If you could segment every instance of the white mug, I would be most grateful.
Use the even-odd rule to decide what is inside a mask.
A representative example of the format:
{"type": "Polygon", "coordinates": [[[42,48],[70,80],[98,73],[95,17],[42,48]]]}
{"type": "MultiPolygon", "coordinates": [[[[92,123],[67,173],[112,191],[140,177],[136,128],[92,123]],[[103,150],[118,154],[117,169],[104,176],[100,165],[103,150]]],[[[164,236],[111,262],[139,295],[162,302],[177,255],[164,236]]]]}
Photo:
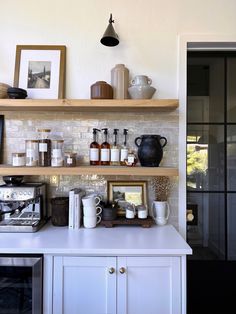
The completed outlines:
{"type": "Polygon", "coordinates": [[[83,223],[85,228],[92,228],[97,227],[95,226],[101,222],[101,217],[99,216],[94,216],[88,217],[84,216],[83,219],[83,223]]]}
{"type": "Polygon", "coordinates": [[[82,199],[83,206],[86,207],[91,207],[96,206],[100,203],[101,199],[101,197],[96,195],[87,195],[89,196],[84,196],[82,199]]]}
{"type": "Polygon", "coordinates": [[[169,217],[170,211],[169,205],[167,201],[155,201],[152,203],[151,212],[151,213],[154,219],[157,224],[162,225],[166,224],[169,217]]]}
{"type": "Polygon", "coordinates": [[[93,216],[97,216],[101,214],[102,212],[102,207],[98,206],[84,206],[83,208],[83,212],[84,216],[89,217],[93,216]]]}

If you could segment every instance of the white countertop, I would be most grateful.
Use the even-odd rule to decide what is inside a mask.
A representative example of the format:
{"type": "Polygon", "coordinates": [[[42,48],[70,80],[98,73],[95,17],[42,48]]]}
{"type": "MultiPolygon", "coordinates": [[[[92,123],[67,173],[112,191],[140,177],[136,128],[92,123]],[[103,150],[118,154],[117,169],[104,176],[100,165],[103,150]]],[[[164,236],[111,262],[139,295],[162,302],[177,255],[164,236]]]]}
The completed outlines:
{"type": "Polygon", "coordinates": [[[87,255],[104,255],[108,256],[123,255],[143,255],[147,256],[160,255],[182,255],[191,254],[192,250],[189,246],[172,225],[158,226],[153,226],[150,228],[144,228],[137,226],[118,226],[111,228],[99,227],[92,229],[81,228],[77,230],[72,230],[65,227],[55,227],[49,223],[37,232],[33,233],[0,233],[0,253],[31,253],[54,254],[87,255]]]}

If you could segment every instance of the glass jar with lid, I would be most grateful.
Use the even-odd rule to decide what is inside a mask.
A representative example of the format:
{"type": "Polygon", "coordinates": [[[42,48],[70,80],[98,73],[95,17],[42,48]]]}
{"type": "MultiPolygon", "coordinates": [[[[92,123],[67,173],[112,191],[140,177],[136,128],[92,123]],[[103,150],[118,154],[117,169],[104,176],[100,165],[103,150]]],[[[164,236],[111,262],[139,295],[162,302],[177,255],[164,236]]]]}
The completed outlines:
{"type": "Polygon", "coordinates": [[[77,153],[69,152],[65,152],[64,154],[65,158],[64,161],[64,165],[67,167],[76,167],[76,161],[77,153]]]}
{"type": "Polygon", "coordinates": [[[25,141],[26,157],[26,166],[38,166],[39,162],[39,155],[38,140],[27,140],[25,141]]]}
{"type": "Polygon", "coordinates": [[[50,136],[51,130],[49,129],[38,129],[38,135],[39,153],[39,166],[46,167],[51,165],[51,143],[50,136]]]}
{"type": "Polygon", "coordinates": [[[25,153],[21,152],[17,153],[12,153],[12,166],[20,167],[21,166],[25,166],[25,153]]]}
{"type": "Polygon", "coordinates": [[[62,167],[64,162],[64,140],[62,139],[55,139],[51,140],[51,166],[54,167],[62,167]]]}

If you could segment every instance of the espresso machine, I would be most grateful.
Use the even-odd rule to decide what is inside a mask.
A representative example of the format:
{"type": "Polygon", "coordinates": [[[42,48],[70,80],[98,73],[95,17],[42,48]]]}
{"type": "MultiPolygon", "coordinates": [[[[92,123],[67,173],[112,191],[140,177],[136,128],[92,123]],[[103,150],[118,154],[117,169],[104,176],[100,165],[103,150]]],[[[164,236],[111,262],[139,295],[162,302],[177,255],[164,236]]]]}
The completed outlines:
{"type": "Polygon", "coordinates": [[[46,185],[43,183],[22,183],[18,176],[17,178],[10,177],[2,177],[6,184],[0,186],[0,232],[36,232],[46,223],[48,219],[46,201],[46,185]]]}

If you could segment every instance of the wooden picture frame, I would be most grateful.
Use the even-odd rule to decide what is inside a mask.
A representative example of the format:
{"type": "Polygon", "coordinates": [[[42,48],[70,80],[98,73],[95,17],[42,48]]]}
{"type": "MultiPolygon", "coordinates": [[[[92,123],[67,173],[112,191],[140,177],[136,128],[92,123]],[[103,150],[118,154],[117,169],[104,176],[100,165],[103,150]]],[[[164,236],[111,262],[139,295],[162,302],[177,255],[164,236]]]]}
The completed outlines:
{"type": "Polygon", "coordinates": [[[4,135],[3,137],[4,131],[4,115],[0,115],[0,164],[4,163],[3,162],[3,141],[4,135]]]}
{"type": "Polygon", "coordinates": [[[16,52],[15,66],[14,79],[14,87],[22,88],[26,90],[29,98],[38,99],[56,99],[65,97],[65,72],[66,50],[66,46],[46,45],[16,45],[16,52]]]}
{"type": "Polygon", "coordinates": [[[107,198],[108,202],[112,202],[116,201],[118,204],[118,216],[125,216],[125,210],[123,206],[123,205],[127,204],[127,202],[134,204],[135,206],[140,205],[147,205],[147,181],[108,181],[107,190],[108,193],[107,198]]]}

